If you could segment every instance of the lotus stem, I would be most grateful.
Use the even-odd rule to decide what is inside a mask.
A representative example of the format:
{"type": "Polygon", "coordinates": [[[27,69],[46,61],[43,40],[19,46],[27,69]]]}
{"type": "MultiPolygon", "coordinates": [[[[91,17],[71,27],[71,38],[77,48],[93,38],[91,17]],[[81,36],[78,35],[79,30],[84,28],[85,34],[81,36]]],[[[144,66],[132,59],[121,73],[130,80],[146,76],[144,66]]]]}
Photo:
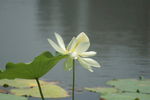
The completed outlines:
{"type": "Polygon", "coordinates": [[[45,100],[43,94],[40,83],[38,78],[36,78],[36,81],[38,85],[39,90],[41,97],[42,100],[45,100]]]}
{"type": "Polygon", "coordinates": [[[72,84],[73,82],[72,89],[72,100],[74,100],[74,96],[75,92],[74,94],[75,90],[75,60],[73,60],[73,80],[72,84]]]}

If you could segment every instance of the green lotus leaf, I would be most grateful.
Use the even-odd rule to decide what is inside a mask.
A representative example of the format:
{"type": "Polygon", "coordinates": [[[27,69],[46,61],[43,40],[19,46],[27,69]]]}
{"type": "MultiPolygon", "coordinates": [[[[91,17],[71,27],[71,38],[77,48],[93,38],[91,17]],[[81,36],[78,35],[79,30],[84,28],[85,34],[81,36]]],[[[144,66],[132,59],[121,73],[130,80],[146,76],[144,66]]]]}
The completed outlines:
{"type": "MultiPolygon", "coordinates": [[[[32,87],[38,86],[36,82],[36,80],[33,80],[29,79],[31,80],[27,79],[15,79],[13,80],[4,79],[0,80],[0,86],[7,87],[7,86],[19,88],[32,87]]],[[[41,81],[39,81],[41,85],[50,84],[54,84],[52,82],[48,82],[40,80],[41,81]]]]}
{"type": "Polygon", "coordinates": [[[143,80],[131,79],[119,79],[117,80],[112,80],[107,82],[108,85],[111,85],[118,89],[120,89],[122,91],[137,92],[146,93],[150,93],[150,80],[148,79],[143,80]]]}
{"type": "Polygon", "coordinates": [[[0,93],[0,100],[29,100],[27,98],[13,95],[8,94],[4,94],[0,93]]]}
{"type": "MultiPolygon", "coordinates": [[[[45,98],[59,98],[68,97],[69,96],[67,92],[62,88],[59,86],[52,84],[47,84],[49,85],[45,85],[41,86],[43,93],[45,98]]],[[[10,91],[11,93],[16,95],[21,96],[25,95],[35,97],[40,97],[40,93],[39,92],[38,87],[34,87],[32,88],[17,89],[11,89],[10,91]]]]}
{"type": "Polygon", "coordinates": [[[118,90],[114,88],[104,87],[97,87],[95,88],[85,88],[85,90],[87,90],[91,92],[94,92],[99,93],[104,95],[107,94],[120,92],[118,90]]]}
{"type": "Polygon", "coordinates": [[[101,95],[101,99],[102,98],[105,100],[149,100],[150,99],[150,95],[146,94],[134,93],[111,93],[113,94],[101,95]]]}
{"type": "Polygon", "coordinates": [[[45,74],[59,62],[57,61],[59,61],[66,56],[61,55],[57,56],[53,56],[50,52],[45,52],[41,54],[34,59],[33,62],[29,63],[16,63],[18,64],[11,63],[7,63],[6,65],[6,69],[5,71],[1,71],[0,74],[0,79],[13,79],[17,78],[28,79],[32,79],[39,78],[43,76],[45,74]]]}

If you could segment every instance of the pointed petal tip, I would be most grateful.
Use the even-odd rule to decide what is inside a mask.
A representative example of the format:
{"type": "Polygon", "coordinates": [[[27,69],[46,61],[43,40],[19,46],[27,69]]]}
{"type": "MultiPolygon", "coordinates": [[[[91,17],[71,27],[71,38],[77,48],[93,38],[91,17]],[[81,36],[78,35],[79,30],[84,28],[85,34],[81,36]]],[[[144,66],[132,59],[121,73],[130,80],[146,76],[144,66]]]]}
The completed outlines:
{"type": "Polygon", "coordinates": [[[87,36],[87,35],[85,32],[81,32],[80,35],[84,35],[87,36]]]}
{"type": "Polygon", "coordinates": [[[87,69],[91,72],[95,72],[91,69],[87,69]]]}
{"type": "Polygon", "coordinates": [[[54,34],[56,38],[59,34],[55,32],[54,34]]]}
{"type": "Polygon", "coordinates": [[[54,32],[54,34],[59,34],[56,32],[54,32]]]}
{"type": "Polygon", "coordinates": [[[87,36],[85,32],[81,32],[81,33],[78,34],[80,35],[86,35],[87,36]]]}
{"type": "Polygon", "coordinates": [[[83,57],[88,57],[95,56],[97,53],[94,51],[87,51],[89,52],[84,52],[79,55],[83,57]]]}
{"type": "Polygon", "coordinates": [[[76,39],[79,41],[85,42],[89,42],[89,39],[87,35],[85,34],[87,33],[82,32],[81,33],[77,35],[76,39]]]}
{"type": "Polygon", "coordinates": [[[55,37],[58,35],[60,35],[56,32],[54,33],[55,37]]]}
{"type": "Polygon", "coordinates": [[[96,67],[100,68],[101,67],[100,63],[99,66],[96,67]]]}
{"type": "Polygon", "coordinates": [[[101,67],[101,66],[97,61],[97,65],[93,66],[99,68],[101,67]]]}
{"type": "Polygon", "coordinates": [[[62,37],[60,37],[62,36],[57,33],[55,33],[55,36],[60,47],[64,50],[66,50],[64,41],[62,37]]]}
{"type": "Polygon", "coordinates": [[[81,32],[81,34],[85,34],[85,32],[81,32]]]}
{"type": "Polygon", "coordinates": [[[51,42],[52,40],[48,38],[49,39],[47,39],[50,44],[51,44],[51,42]]]}
{"type": "Polygon", "coordinates": [[[92,66],[95,67],[100,68],[101,66],[98,62],[97,66],[92,66]]]}

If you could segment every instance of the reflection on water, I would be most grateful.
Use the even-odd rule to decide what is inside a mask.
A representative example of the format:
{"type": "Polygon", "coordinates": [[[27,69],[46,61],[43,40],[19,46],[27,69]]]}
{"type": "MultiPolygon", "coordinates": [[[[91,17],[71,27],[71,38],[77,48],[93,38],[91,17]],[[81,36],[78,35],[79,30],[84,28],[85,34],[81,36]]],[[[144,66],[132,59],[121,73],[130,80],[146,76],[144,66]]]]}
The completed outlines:
{"type": "Polygon", "coordinates": [[[42,33],[42,35],[48,37],[44,34],[49,34],[51,31],[52,33],[56,32],[57,29],[57,32],[62,32],[63,34],[64,30],[63,23],[64,23],[63,18],[64,14],[61,12],[63,12],[62,9],[63,8],[61,3],[59,2],[61,1],[55,0],[39,0],[38,2],[38,6],[37,4],[38,8],[37,17],[39,29],[42,33]]]}
{"type": "MultiPolygon", "coordinates": [[[[115,78],[125,78],[143,76],[150,79],[150,18],[150,10],[149,6],[150,2],[149,0],[116,0],[116,2],[109,0],[32,0],[1,0],[0,3],[0,48],[0,64],[1,68],[4,68],[5,63],[9,61],[17,62],[24,61],[28,62],[30,60],[41,52],[46,50],[55,51],[49,45],[46,39],[49,37],[54,39],[54,32],[58,32],[63,36],[66,43],[68,43],[72,37],[78,34],[83,31],[87,33],[91,40],[91,44],[90,50],[94,50],[98,52],[98,54],[95,58],[102,64],[102,69],[95,69],[95,73],[91,73],[79,66],[77,62],[77,81],[76,86],[78,87],[91,86],[89,87],[95,86],[104,85],[107,80],[115,78]]],[[[71,72],[65,72],[62,66],[63,62],[60,62],[57,66],[46,75],[42,78],[49,80],[57,80],[62,82],[65,88],[71,85],[71,72]]],[[[85,99],[89,100],[88,97],[85,99]]]]}
{"type": "MultiPolygon", "coordinates": [[[[38,29],[42,29],[40,34],[46,38],[51,35],[53,37],[53,32],[58,32],[64,37],[66,42],[70,41],[71,37],[78,34],[78,33],[83,31],[87,33],[91,39],[92,46],[91,49],[95,49],[99,53],[97,58],[102,64],[103,68],[96,70],[95,74],[91,74],[79,67],[77,72],[85,74],[78,74],[79,86],[84,86],[85,84],[90,85],[92,81],[94,85],[99,85],[99,82],[93,82],[99,80],[103,81],[108,79],[122,77],[137,77],[140,75],[148,76],[150,70],[148,66],[149,66],[148,57],[149,59],[149,32],[148,34],[149,24],[148,19],[149,13],[149,9],[146,0],[144,1],[132,2],[134,1],[123,2],[119,1],[116,3],[104,1],[97,1],[99,0],[91,1],[87,0],[79,1],[80,0],[72,2],[75,5],[70,5],[72,1],[68,2],[69,1],[51,0],[44,1],[40,0],[38,4],[38,22],[37,20],[38,25],[38,29]],[[46,15],[47,18],[43,17],[46,15]],[[88,78],[84,78],[88,76],[88,78]]],[[[60,73],[64,73],[63,81],[66,77],[68,79],[64,82],[70,83],[71,76],[67,74],[56,68],[55,70],[59,70],[60,73]]],[[[56,76],[52,76],[55,78],[62,79],[62,77],[56,76]]],[[[50,74],[53,75],[53,72],[50,74]]]]}

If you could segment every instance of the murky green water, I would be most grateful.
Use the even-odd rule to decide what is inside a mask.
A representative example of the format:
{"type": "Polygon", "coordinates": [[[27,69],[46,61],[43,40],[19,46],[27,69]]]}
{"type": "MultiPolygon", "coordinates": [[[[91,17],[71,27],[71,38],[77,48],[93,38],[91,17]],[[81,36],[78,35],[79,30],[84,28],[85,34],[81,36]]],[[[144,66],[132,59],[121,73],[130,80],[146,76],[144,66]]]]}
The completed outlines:
{"type": "MultiPolygon", "coordinates": [[[[47,43],[47,38],[54,38],[54,32],[60,33],[63,37],[66,43],[70,41],[72,37],[78,35],[81,31],[86,32],[89,37],[91,41],[91,45],[90,50],[94,50],[98,52],[98,55],[94,58],[100,62],[103,68],[98,69],[94,69],[95,73],[91,73],[79,66],[77,62],[76,75],[76,86],[77,88],[101,86],[105,85],[105,81],[115,78],[136,78],[141,75],[146,78],[150,78],[150,12],[150,4],[149,0],[117,0],[114,2],[111,0],[0,0],[0,65],[3,70],[6,62],[28,62],[36,56],[42,52],[48,50],[54,52],[53,48],[47,43]]],[[[60,62],[56,67],[43,77],[43,79],[54,81],[60,81],[65,88],[69,88],[72,83],[72,72],[65,72],[63,69],[63,62],[60,62]]],[[[77,94],[78,96],[78,100],[91,100],[91,98],[95,98],[92,100],[98,100],[98,96],[96,94],[88,93],[77,94]]],[[[66,98],[61,100],[67,100],[66,98]]]]}

